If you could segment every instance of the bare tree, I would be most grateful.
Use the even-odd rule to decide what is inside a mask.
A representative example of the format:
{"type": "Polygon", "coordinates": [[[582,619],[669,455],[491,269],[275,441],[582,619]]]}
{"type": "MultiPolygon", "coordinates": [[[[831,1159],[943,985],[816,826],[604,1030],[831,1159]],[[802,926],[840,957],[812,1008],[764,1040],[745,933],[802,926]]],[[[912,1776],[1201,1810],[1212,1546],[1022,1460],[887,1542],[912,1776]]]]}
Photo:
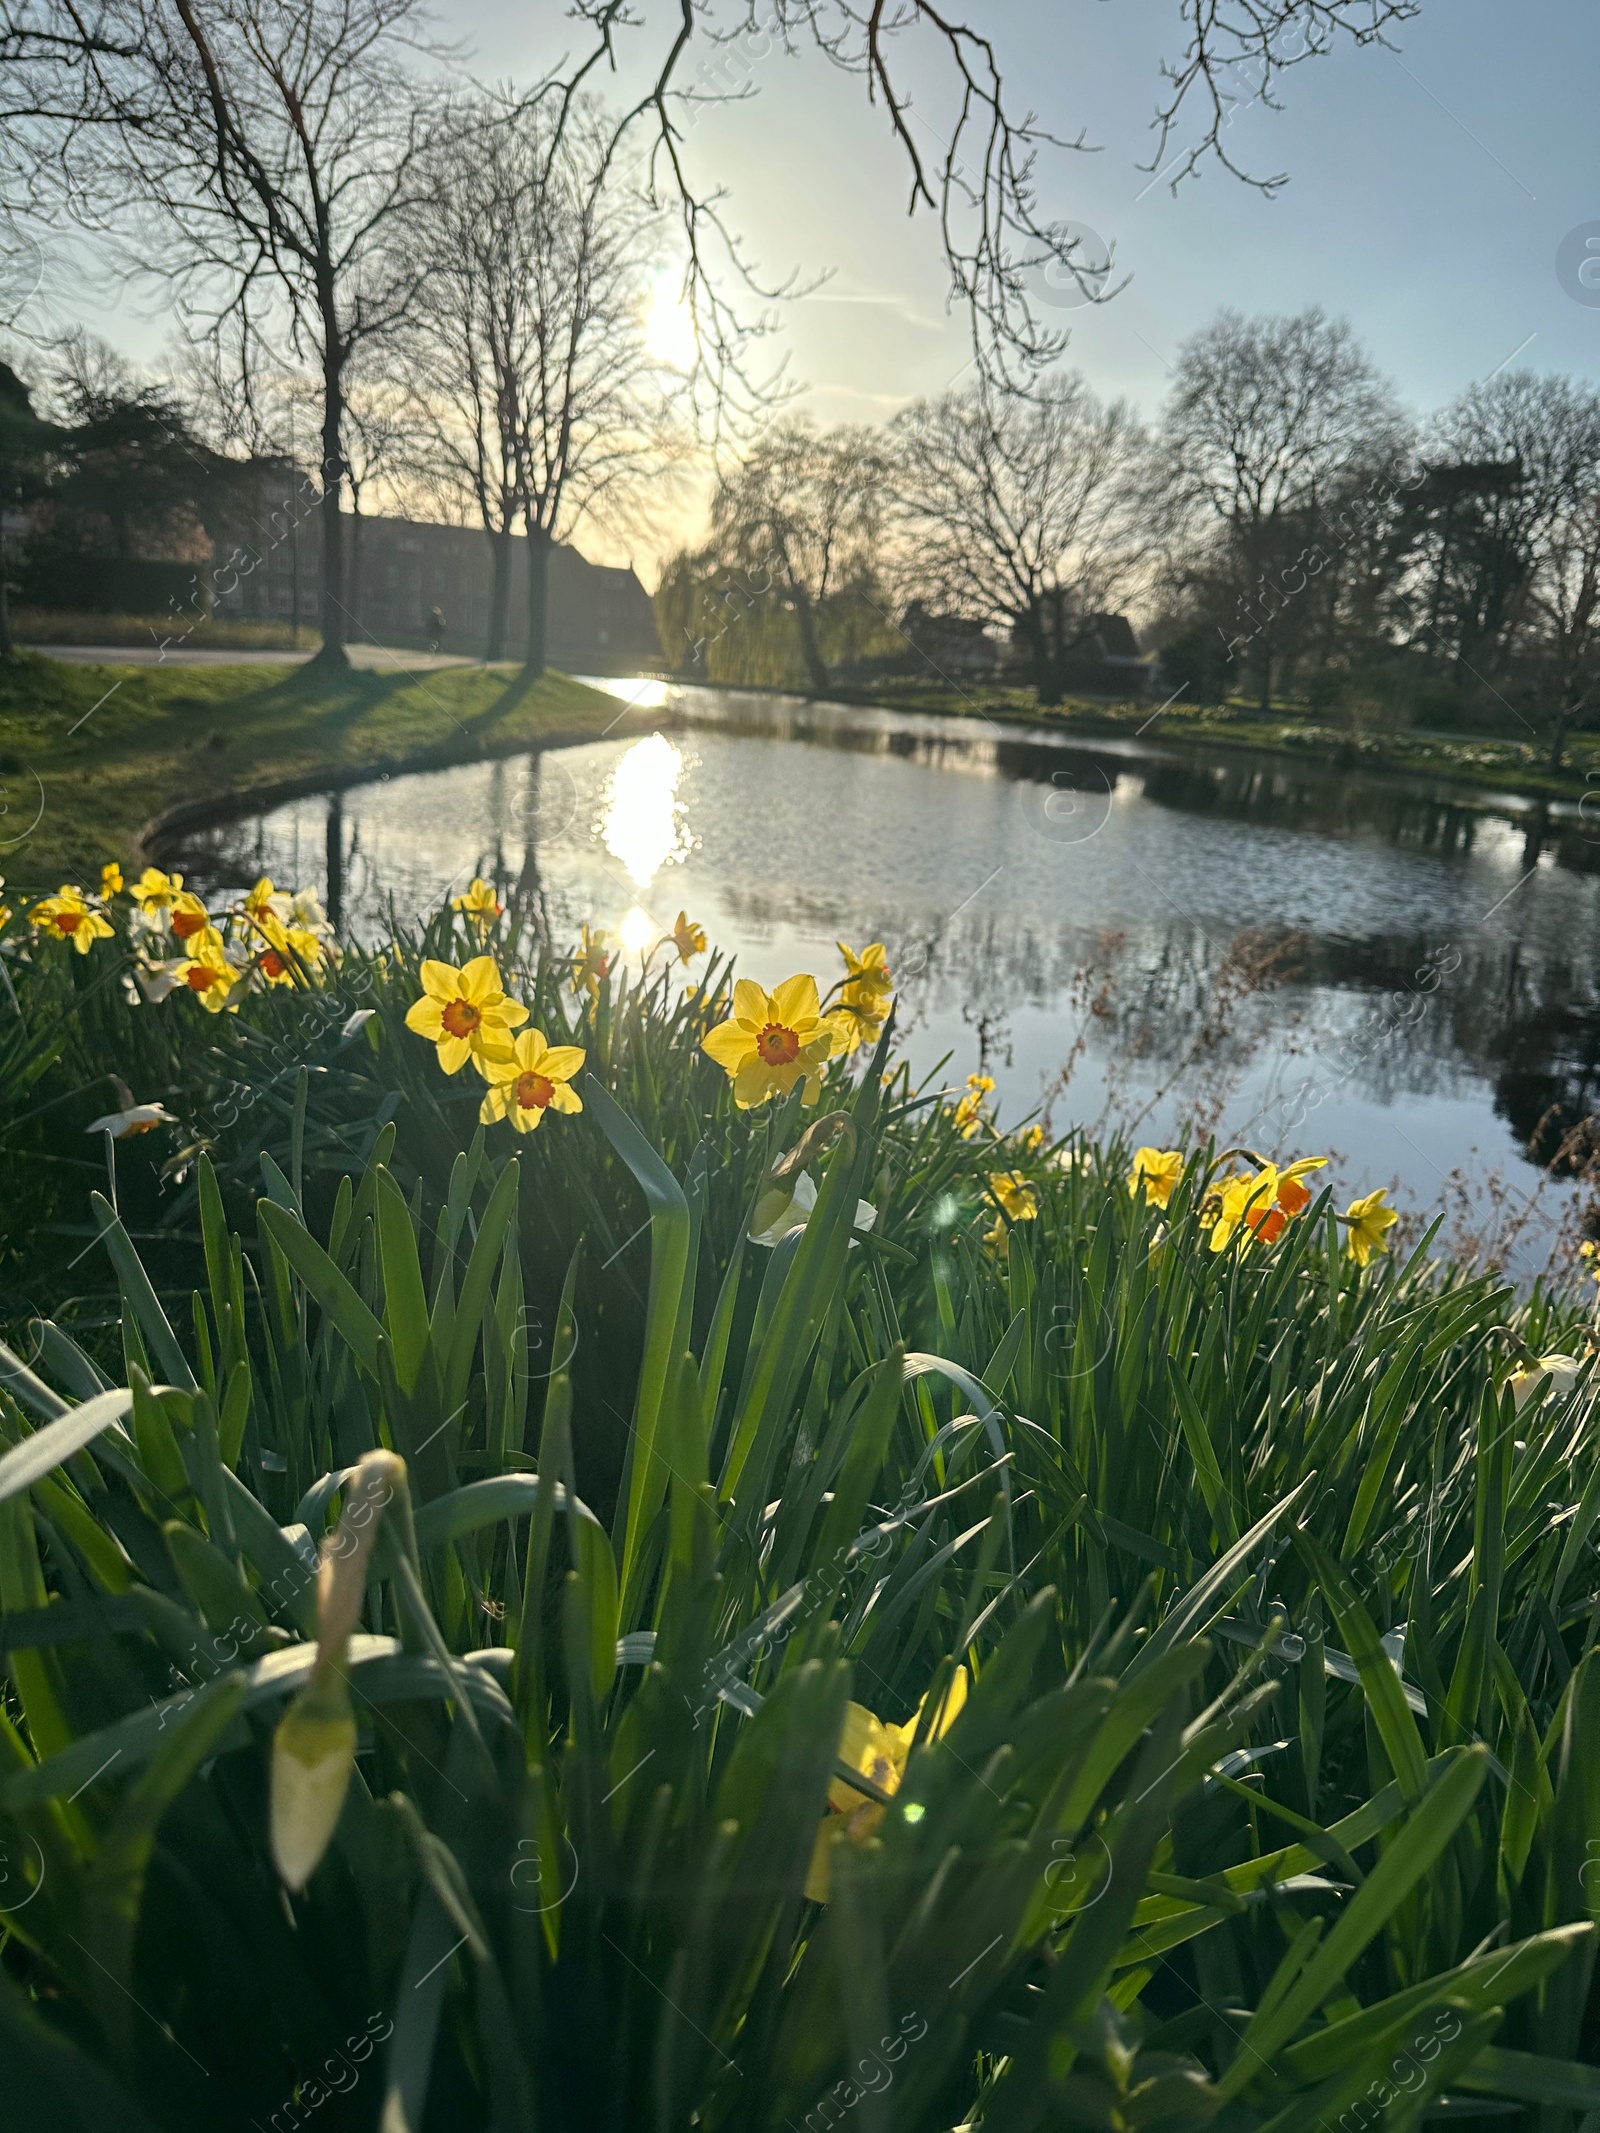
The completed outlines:
{"type": "Polygon", "coordinates": [[[529,545],[528,669],[538,674],[546,660],[549,553],[584,517],[616,510],[647,474],[660,472],[669,428],[670,371],[649,345],[646,319],[662,218],[625,179],[613,153],[614,129],[595,109],[561,114],[556,99],[541,93],[528,100],[476,99],[454,109],[432,134],[424,157],[427,191],[413,223],[422,272],[408,330],[419,402],[447,480],[471,500],[494,552],[489,657],[500,658],[505,648],[513,531],[519,521],[529,545]]]}
{"type": "MultiPolygon", "coordinates": [[[[810,52],[865,83],[869,99],[882,108],[907,164],[909,212],[931,211],[939,222],[954,297],[968,312],[980,374],[989,382],[1036,372],[1060,355],[1066,335],[1040,325],[1029,300],[1037,280],[1075,279],[1089,301],[1107,300],[1103,263],[1082,253],[1071,224],[1049,218],[1039,204],[1037,166],[1040,150],[1085,147],[1084,138],[1061,141],[1012,100],[995,41],[980,24],[950,12],[940,0],[686,0],[660,17],[622,0],[574,0],[573,13],[592,28],[594,44],[564,76],[564,94],[577,97],[593,75],[619,68],[625,46],[662,36],[646,88],[621,117],[619,135],[640,126],[648,132],[652,187],[679,204],[687,260],[686,294],[713,368],[725,370],[739,358],[737,323],[718,289],[717,252],[744,264],[722,218],[722,196],[699,189],[686,145],[700,106],[754,93],[747,71],[729,83],[724,61],[731,50],[810,52]],[[946,122],[920,137],[913,123],[910,70],[945,93],[946,122]],[[694,73],[696,48],[710,48],[694,73]]],[[[1185,48],[1163,71],[1166,85],[1156,114],[1162,156],[1196,102],[1200,107],[1199,131],[1181,159],[1190,172],[1213,156],[1235,171],[1222,139],[1246,75],[1254,76],[1252,96],[1275,106],[1275,84],[1286,70],[1327,50],[1342,35],[1367,44],[1417,12],[1418,0],[1178,0],[1185,48]]]]}
{"type": "Polygon", "coordinates": [[[1420,0],[1182,0],[1182,17],[1188,36],[1181,58],[1162,64],[1163,89],[1153,123],[1158,139],[1149,167],[1176,189],[1212,156],[1235,176],[1271,195],[1288,181],[1283,173],[1261,179],[1246,171],[1233,155],[1225,138],[1236,118],[1257,103],[1273,111],[1283,108],[1274,90],[1283,72],[1302,61],[1327,56],[1343,38],[1359,46],[1389,43],[1385,31],[1420,14],[1420,0]],[[1185,130],[1191,101],[1199,107],[1193,132],[1185,130]]]}
{"type": "Polygon", "coordinates": [[[775,598],[795,615],[806,670],[813,689],[824,693],[831,683],[819,629],[819,612],[841,589],[873,580],[882,526],[884,455],[881,441],[868,429],[850,425],[819,434],[805,421],[790,419],[771,425],[739,464],[723,473],[711,505],[715,562],[744,574],[753,598],[775,598]]]}
{"type": "Polygon", "coordinates": [[[1378,460],[1402,426],[1398,405],[1345,324],[1314,307],[1301,314],[1250,319],[1226,310],[1181,347],[1163,421],[1158,483],[1179,533],[1204,542],[1213,535],[1210,569],[1236,592],[1233,626],[1226,634],[1231,657],[1243,650],[1256,675],[1261,708],[1270,710],[1272,685],[1312,617],[1299,595],[1316,568],[1324,512],[1352,464],[1378,460]]]}
{"type": "Polygon", "coordinates": [[[917,585],[958,613],[1010,628],[1027,647],[1040,702],[1059,703],[1064,692],[1063,663],[1090,618],[1126,596],[1135,582],[1148,547],[1138,518],[1144,434],[1124,402],[1102,405],[1076,374],[1053,377],[1032,394],[1007,393],[987,385],[908,408],[891,427],[892,485],[909,548],[906,569],[917,585]]]}
{"type": "Polygon", "coordinates": [[[1549,705],[1553,768],[1561,765],[1570,728],[1590,704],[1600,679],[1596,672],[1600,558],[1600,394],[1568,378],[1510,371],[1468,389],[1432,426],[1430,484],[1444,499],[1423,529],[1422,550],[1430,550],[1429,638],[1479,682],[1511,662],[1532,665],[1549,705]]]}
{"type": "MultiPolygon", "coordinates": [[[[246,372],[308,364],[318,381],[323,658],[342,664],[349,619],[341,506],[346,480],[347,381],[350,365],[364,345],[392,331],[414,295],[419,268],[398,233],[416,192],[416,153],[423,122],[422,93],[406,47],[422,14],[420,0],[208,0],[103,0],[96,19],[117,32],[114,49],[86,51],[83,63],[99,84],[93,119],[74,126],[65,161],[76,200],[100,225],[135,237],[138,267],[176,278],[191,325],[230,336],[246,372]],[[272,352],[280,330],[287,350],[272,352]]],[[[80,10],[63,0],[47,11],[63,37],[80,10]]]]}

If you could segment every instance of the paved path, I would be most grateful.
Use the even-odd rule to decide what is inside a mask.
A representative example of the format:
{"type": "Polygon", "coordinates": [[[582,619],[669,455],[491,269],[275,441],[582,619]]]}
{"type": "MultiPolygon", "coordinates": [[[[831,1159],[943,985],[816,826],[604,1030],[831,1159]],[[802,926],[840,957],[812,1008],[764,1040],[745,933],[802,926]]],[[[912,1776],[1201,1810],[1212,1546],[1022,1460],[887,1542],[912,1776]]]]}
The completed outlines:
{"type": "MultiPolygon", "coordinates": [[[[45,656],[73,663],[149,666],[158,665],[276,665],[305,663],[313,656],[309,651],[240,649],[170,646],[164,650],[154,644],[123,646],[38,645],[27,647],[45,656]]],[[[462,655],[393,648],[359,643],[347,646],[352,666],[373,670],[422,671],[453,667],[478,667],[485,662],[462,655]]]]}

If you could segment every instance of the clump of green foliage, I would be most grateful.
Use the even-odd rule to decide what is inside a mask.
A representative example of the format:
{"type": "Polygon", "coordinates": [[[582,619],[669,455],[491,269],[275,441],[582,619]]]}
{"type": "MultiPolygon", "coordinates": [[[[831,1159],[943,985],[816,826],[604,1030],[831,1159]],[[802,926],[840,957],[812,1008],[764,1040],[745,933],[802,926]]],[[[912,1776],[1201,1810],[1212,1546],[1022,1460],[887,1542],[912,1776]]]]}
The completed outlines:
{"type": "Polygon", "coordinates": [[[8,1673],[0,1735],[0,2012],[10,2092],[31,2124],[193,2129],[316,2122],[327,2127],[1195,2127],[1412,2126],[1437,2108],[1558,2124],[1600,2104],[1591,1995],[1600,1769],[1600,1458],[1579,1307],[1429,1261],[1355,1263],[1324,1196],[1274,1240],[1210,1248],[1215,1152],[1193,1148],[1165,1209],[1129,1190],[1129,1150],[1039,1143],[912,1085],[890,1046],[830,1065],[820,1101],[740,1112],[699,1038],[727,1007],[728,972],[575,988],[576,963],[508,915],[487,940],[544,1034],[586,1047],[582,1116],[481,1128],[472,1072],[448,1078],[405,1022],[425,953],[459,962],[485,939],[445,913],[423,934],[220,1016],[93,991],[95,956],[18,965],[26,1020],[71,984],[0,1148],[98,1058],[183,1121],[76,1211],[93,1236],[81,1323],[40,1310],[0,1358],[0,1640],[8,1673]],[[334,1666],[354,1720],[349,1788],[303,1888],[282,1883],[273,1740],[334,1666]],[[328,1583],[376,1456],[403,1461],[364,1561],[362,1626],[329,1646],[328,1583]],[[752,1237],[803,1168],[816,1205],[775,1247],[752,1237]],[[1517,1366],[1559,1348],[1584,1367],[1531,1377],[1517,1366]]]}

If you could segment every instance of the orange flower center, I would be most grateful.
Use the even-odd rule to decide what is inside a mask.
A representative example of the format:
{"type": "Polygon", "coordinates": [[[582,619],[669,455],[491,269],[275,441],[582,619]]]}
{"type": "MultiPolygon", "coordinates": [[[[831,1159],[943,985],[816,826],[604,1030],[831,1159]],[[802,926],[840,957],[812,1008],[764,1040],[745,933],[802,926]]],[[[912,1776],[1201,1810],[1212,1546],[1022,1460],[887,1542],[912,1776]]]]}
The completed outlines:
{"type": "Polygon", "coordinates": [[[287,966],[281,954],[275,950],[268,950],[260,959],[260,966],[264,973],[273,979],[286,974],[287,966]]]}
{"type": "Polygon", "coordinates": [[[1280,1206],[1265,1207],[1253,1207],[1247,1210],[1244,1217],[1245,1224],[1263,1241],[1269,1243],[1277,1241],[1286,1228],[1288,1217],[1280,1206]]]}
{"type": "Polygon", "coordinates": [[[554,1084],[551,1079],[540,1073],[529,1071],[519,1076],[514,1089],[516,1107],[524,1111],[547,1108],[553,1099],[554,1084]]]}
{"type": "Polygon", "coordinates": [[[226,982],[223,973],[207,965],[197,964],[186,973],[185,981],[189,988],[199,993],[203,993],[217,984],[226,982]]]}
{"type": "Polygon", "coordinates": [[[768,1023],[761,1031],[756,1040],[757,1053],[765,1064],[776,1067],[792,1064],[799,1058],[801,1047],[797,1033],[793,1029],[774,1023],[768,1023]]]}
{"type": "Polygon", "coordinates": [[[463,999],[455,998],[446,1004],[442,1012],[442,1025],[449,1035],[458,1039],[467,1039],[481,1027],[482,1015],[478,1007],[463,999]]]}
{"type": "Polygon", "coordinates": [[[173,931],[179,939],[186,939],[205,928],[210,921],[205,914],[185,913],[174,913],[172,920],[173,931]]]}
{"type": "Polygon", "coordinates": [[[61,934],[70,938],[86,922],[87,913],[64,911],[57,915],[55,922],[61,934]]]}
{"type": "Polygon", "coordinates": [[[1311,1203],[1313,1194],[1298,1178],[1284,1179],[1277,1196],[1277,1205],[1291,1216],[1301,1214],[1311,1203]]]}

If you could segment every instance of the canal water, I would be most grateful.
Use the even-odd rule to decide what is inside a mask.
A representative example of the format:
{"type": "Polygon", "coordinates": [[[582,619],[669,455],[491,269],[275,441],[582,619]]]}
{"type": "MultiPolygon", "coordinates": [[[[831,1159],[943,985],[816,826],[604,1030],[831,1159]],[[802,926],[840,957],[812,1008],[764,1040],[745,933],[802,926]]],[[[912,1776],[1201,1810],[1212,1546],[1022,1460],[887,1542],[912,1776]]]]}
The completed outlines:
{"type": "Polygon", "coordinates": [[[1595,1087],[1600,1041],[1594,946],[1600,914],[1600,821],[1430,781],[1162,740],[1072,742],[1024,724],[890,713],[741,692],[606,681],[619,702],[615,731],[591,744],[375,783],[292,803],[190,838],[169,856],[210,888],[239,888],[264,870],[281,882],[318,885],[351,935],[373,938],[389,913],[427,912],[479,871],[543,901],[558,940],[589,921],[640,956],[683,908],[766,984],[806,968],[833,982],[839,941],[888,943],[912,1060],[952,1089],[981,1067],[995,1077],[1003,1124],[1031,1115],[1165,1142],[1187,1121],[1277,1155],[1332,1152],[1341,1189],[1389,1183],[1416,1213],[1447,1212],[1447,1238],[1479,1242],[1525,1277],[1542,1265],[1580,1190],[1565,1175],[1595,1087]]]}

